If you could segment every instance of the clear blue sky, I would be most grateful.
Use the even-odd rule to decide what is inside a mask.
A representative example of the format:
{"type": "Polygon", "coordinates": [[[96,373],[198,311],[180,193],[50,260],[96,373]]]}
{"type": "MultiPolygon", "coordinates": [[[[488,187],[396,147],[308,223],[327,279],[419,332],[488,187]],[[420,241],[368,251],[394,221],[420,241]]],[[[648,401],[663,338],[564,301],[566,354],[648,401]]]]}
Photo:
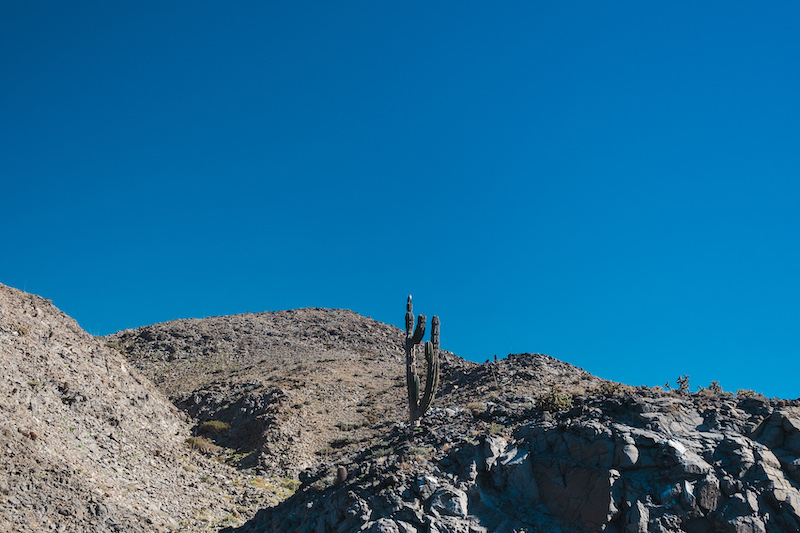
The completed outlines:
{"type": "Polygon", "coordinates": [[[798,398],[800,299],[800,38],[800,4],[793,2],[228,2],[81,2],[0,2],[0,231],[0,282],[45,296],[96,335],[171,319],[312,306],[345,308],[401,326],[406,295],[413,293],[417,312],[441,316],[443,347],[476,361],[511,352],[543,352],[617,382],[657,385],[689,373],[693,389],[717,379],[725,389],[751,388],[771,396],[798,398]]]}

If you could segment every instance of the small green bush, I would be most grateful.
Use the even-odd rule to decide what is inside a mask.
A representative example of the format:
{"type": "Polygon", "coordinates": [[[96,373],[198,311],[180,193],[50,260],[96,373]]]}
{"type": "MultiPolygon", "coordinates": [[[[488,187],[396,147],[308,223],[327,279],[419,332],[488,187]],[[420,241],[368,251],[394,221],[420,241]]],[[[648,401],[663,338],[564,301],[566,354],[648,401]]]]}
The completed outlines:
{"type": "Polygon", "coordinates": [[[379,448],[370,452],[367,457],[369,459],[373,459],[387,456],[393,451],[389,448],[379,448]]]}
{"type": "Polygon", "coordinates": [[[605,381],[600,384],[598,391],[601,395],[606,396],[612,396],[624,391],[623,390],[623,384],[616,382],[609,381],[605,381]]]}
{"type": "Polygon", "coordinates": [[[466,405],[466,409],[474,414],[478,414],[486,410],[486,404],[482,402],[476,402],[471,402],[466,405]]]}
{"type": "Polygon", "coordinates": [[[564,411],[572,408],[574,401],[573,397],[570,393],[565,393],[554,390],[537,399],[537,406],[540,410],[551,412],[560,411],[564,411]]]}
{"type": "Polygon", "coordinates": [[[213,455],[219,453],[222,449],[221,447],[214,444],[208,439],[204,437],[188,437],[185,442],[191,449],[194,449],[206,455],[213,455]]]}
{"type": "Polygon", "coordinates": [[[355,438],[347,436],[348,437],[338,438],[330,442],[330,446],[333,448],[341,448],[350,444],[357,442],[355,438]]]}
{"type": "Polygon", "coordinates": [[[319,479],[311,484],[311,487],[315,490],[320,492],[324,490],[333,485],[334,481],[334,476],[328,476],[324,478],[319,479]]]}
{"type": "Polygon", "coordinates": [[[342,431],[346,432],[356,430],[363,427],[364,423],[350,423],[338,422],[334,425],[342,431]]]}
{"type": "Polygon", "coordinates": [[[281,487],[293,493],[297,491],[300,486],[300,482],[291,478],[287,477],[281,481],[281,487]]]}
{"type": "Polygon", "coordinates": [[[205,435],[215,435],[221,433],[230,429],[231,425],[225,422],[216,420],[210,420],[202,423],[198,428],[198,433],[205,435]]]}

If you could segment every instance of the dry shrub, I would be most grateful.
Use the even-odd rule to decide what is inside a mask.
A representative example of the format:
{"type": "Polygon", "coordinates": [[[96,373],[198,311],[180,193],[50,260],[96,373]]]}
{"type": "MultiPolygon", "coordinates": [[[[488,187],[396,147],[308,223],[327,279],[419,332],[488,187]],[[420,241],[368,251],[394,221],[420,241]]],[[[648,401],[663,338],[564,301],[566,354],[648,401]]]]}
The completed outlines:
{"type": "Polygon", "coordinates": [[[214,455],[220,452],[222,448],[214,444],[208,439],[204,437],[188,437],[185,442],[192,449],[194,449],[206,455],[214,455]]]}
{"type": "Polygon", "coordinates": [[[537,402],[537,407],[542,410],[551,412],[568,410],[572,408],[574,402],[573,397],[571,394],[554,390],[539,398],[537,402]]]}
{"type": "Polygon", "coordinates": [[[215,435],[226,431],[231,428],[230,424],[225,422],[216,420],[203,422],[198,428],[198,433],[202,434],[206,434],[215,435]]]}

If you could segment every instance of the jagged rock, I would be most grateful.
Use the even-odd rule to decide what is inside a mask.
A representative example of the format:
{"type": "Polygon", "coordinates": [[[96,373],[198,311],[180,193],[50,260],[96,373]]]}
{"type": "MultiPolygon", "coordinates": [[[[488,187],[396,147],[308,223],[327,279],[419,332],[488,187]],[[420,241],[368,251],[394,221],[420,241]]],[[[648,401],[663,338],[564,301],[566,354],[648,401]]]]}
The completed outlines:
{"type": "Polygon", "coordinates": [[[500,455],[504,452],[507,446],[506,440],[498,436],[492,435],[485,438],[483,442],[483,457],[482,466],[484,470],[490,470],[495,464],[500,455]]]}
{"type": "Polygon", "coordinates": [[[385,518],[381,518],[374,522],[369,523],[367,529],[366,527],[365,533],[401,533],[399,525],[393,520],[385,518]]]}
{"type": "Polygon", "coordinates": [[[649,510],[647,506],[639,500],[630,505],[630,510],[627,522],[626,533],[647,533],[649,521],[649,510]]]}
{"type": "Polygon", "coordinates": [[[442,514],[458,517],[466,517],[468,514],[468,499],[466,494],[461,490],[451,487],[440,487],[434,494],[433,499],[431,504],[431,508],[442,514]]]}
{"type": "Polygon", "coordinates": [[[697,503],[702,510],[707,513],[716,509],[722,496],[719,482],[715,474],[711,473],[698,483],[696,490],[697,503]]]}

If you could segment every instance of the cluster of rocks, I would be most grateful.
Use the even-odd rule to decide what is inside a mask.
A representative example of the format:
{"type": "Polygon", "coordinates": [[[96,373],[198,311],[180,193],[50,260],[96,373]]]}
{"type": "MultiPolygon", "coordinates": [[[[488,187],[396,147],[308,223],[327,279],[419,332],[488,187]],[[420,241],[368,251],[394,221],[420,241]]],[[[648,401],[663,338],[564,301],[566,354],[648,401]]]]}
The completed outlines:
{"type": "Polygon", "coordinates": [[[330,464],[307,476],[300,491],[278,506],[263,510],[245,526],[225,531],[250,532],[284,531],[341,533],[361,530],[375,533],[584,532],[606,531],[624,533],[669,532],[784,532],[800,530],[800,411],[795,402],[782,402],[780,407],[761,397],[739,398],[723,393],[717,397],[675,396],[642,389],[635,393],[599,398],[585,398],[571,410],[553,414],[512,405],[505,409],[507,425],[476,436],[468,430],[476,415],[465,410],[435,409],[419,433],[399,426],[381,448],[371,448],[345,466],[351,475],[338,483],[333,482],[330,464]]]}

